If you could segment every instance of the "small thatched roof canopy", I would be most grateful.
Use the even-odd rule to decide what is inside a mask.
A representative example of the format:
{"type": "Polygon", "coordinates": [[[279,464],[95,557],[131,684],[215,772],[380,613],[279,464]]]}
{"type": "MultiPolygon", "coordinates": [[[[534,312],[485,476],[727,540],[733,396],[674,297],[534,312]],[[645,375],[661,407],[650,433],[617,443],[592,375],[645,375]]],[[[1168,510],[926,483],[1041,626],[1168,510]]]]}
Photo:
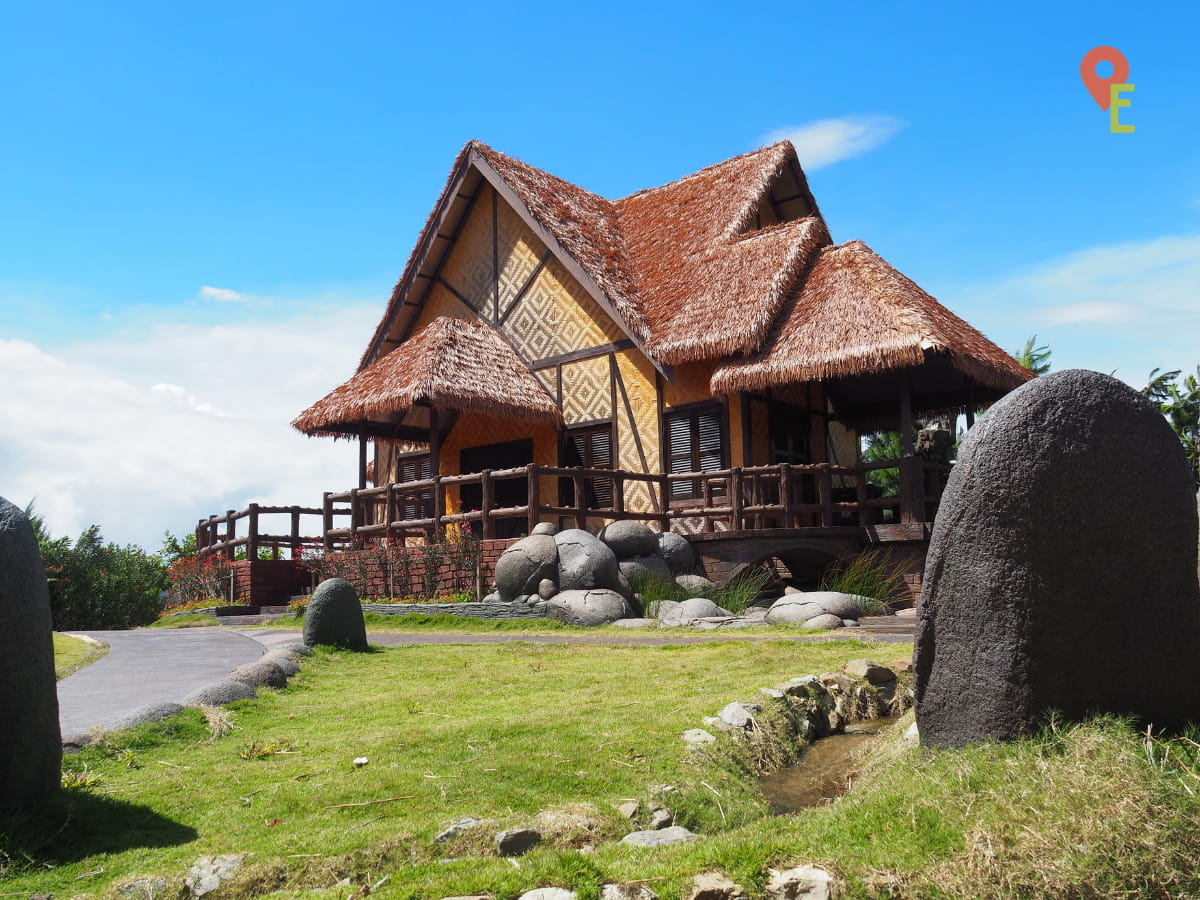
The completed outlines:
{"type": "Polygon", "coordinates": [[[384,438],[390,425],[398,436],[411,437],[411,429],[398,427],[404,414],[419,406],[453,410],[474,410],[517,419],[555,424],[562,420],[557,405],[504,339],[489,326],[439,316],[420,332],[312,405],[292,422],[293,427],[309,435],[361,435],[384,438]]]}
{"type": "Polygon", "coordinates": [[[715,370],[711,385],[715,393],[762,390],[787,383],[855,379],[864,384],[876,377],[918,367],[941,370],[981,389],[980,401],[992,400],[1033,377],[1010,356],[887,263],[859,240],[836,246],[823,248],[800,288],[788,302],[762,349],[749,359],[726,364],[715,370]]]}

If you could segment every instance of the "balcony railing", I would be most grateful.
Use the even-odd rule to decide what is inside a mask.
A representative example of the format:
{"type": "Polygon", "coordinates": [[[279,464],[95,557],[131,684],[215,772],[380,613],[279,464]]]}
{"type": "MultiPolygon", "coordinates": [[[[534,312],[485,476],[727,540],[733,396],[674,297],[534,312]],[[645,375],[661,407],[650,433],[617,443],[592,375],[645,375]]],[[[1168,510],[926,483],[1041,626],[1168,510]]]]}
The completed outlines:
{"type": "Polygon", "coordinates": [[[949,467],[913,456],[897,460],[842,466],[826,464],[738,467],[715,471],[660,475],[615,470],[555,467],[536,465],[462,475],[436,476],[428,479],[325,494],[321,508],[251,506],[198,521],[196,532],[199,553],[258,558],[266,551],[298,557],[305,548],[333,549],[368,540],[421,538],[442,533],[449,526],[467,528],[484,540],[530,532],[537,522],[547,521],[563,527],[589,528],[620,519],[644,521],[663,530],[698,532],[933,522],[949,467]],[[899,493],[888,497],[868,479],[870,471],[898,470],[899,493]],[[644,484],[653,508],[648,511],[627,509],[627,487],[644,484]],[[265,516],[288,516],[289,533],[272,534],[262,531],[265,516]],[[463,509],[461,503],[446,506],[447,495],[461,498],[466,489],[479,498],[479,508],[463,509]],[[301,521],[321,517],[318,534],[305,536],[301,530],[301,521]],[[589,496],[612,497],[611,505],[601,508],[587,505],[589,496]]]}

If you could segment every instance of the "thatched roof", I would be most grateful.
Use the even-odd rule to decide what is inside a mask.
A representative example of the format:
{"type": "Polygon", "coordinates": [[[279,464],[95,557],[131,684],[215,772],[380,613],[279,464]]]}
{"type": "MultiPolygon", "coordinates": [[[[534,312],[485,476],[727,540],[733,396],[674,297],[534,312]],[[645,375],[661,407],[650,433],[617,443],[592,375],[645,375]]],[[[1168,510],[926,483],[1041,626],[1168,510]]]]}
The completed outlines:
{"type": "Polygon", "coordinates": [[[824,247],[799,289],[791,297],[763,347],[748,360],[726,363],[715,371],[710,385],[715,393],[762,390],[782,384],[847,378],[921,366],[931,359],[941,359],[954,370],[982,386],[1003,392],[1013,389],[1033,377],[1028,370],[858,240],[834,247],[824,247]]]}
{"type": "Polygon", "coordinates": [[[784,142],[730,159],[672,183],[611,201],[474,141],[460,152],[438,204],[432,211],[361,363],[364,368],[404,338],[419,306],[422,283],[436,272],[438,259],[451,248],[446,237],[465,216],[484,179],[492,184],[558,255],[584,287],[655,365],[666,365],[749,352],[760,345],[786,297],[817,248],[831,241],[790,142],[784,142]],[[777,209],[768,227],[756,227],[774,185],[784,182],[802,214],[780,223],[777,209]]]}
{"type": "Polygon", "coordinates": [[[420,332],[306,409],[291,425],[308,435],[353,435],[372,425],[372,436],[418,405],[451,410],[474,410],[505,417],[556,424],[562,421],[558,406],[504,339],[490,326],[439,316],[420,332]]]}

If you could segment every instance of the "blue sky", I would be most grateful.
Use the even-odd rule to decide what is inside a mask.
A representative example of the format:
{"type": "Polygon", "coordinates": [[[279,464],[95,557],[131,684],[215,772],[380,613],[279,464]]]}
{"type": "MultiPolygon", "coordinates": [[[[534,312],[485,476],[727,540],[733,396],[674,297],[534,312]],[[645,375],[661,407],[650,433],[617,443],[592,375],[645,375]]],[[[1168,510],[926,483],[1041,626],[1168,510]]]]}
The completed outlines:
{"type": "Polygon", "coordinates": [[[1140,388],[1152,367],[1193,369],[1200,361],[1200,73],[1195,47],[1200,11],[1189,3],[1154,9],[1112,3],[976,5],[686,4],[610,3],[600,6],[275,3],[5,5],[0,51],[0,494],[22,504],[35,497],[56,531],[73,533],[97,521],[111,538],[154,546],[164,528],[181,533],[202,515],[249,502],[308,503],[354,479],[354,450],[289,433],[290,417],[350,374],[461,144],[473,137],[611,198],[668,181],[784,134],[793,135],[835,241],[860,239],[1010,351],[1034,333],[1054,350],[1054,364],[1111,371],[1140,388]],[[1081,57],[1099,43],[1117,46],[1130,62],[1132,135],[1115,134],[1078,77],[1081,57]]]}

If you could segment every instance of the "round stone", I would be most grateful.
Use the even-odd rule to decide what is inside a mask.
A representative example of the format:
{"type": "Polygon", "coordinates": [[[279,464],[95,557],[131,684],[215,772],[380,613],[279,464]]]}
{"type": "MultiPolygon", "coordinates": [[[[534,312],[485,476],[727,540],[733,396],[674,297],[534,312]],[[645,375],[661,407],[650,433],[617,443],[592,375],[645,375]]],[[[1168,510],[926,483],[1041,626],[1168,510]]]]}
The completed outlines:
{"type": "Polygon", "coordinates": [[[310,646],[329,645],[357,651],[365,651],[368,647],[362,608],[354,588],[349,582],[339,578],[323,581],[315,590],[305,613],[303,632],[304,642],[310,646]]]}
{"type": "Polygon", "coordinates": [[[617,557],[610,547],[588,532],[578,529],[568,529],[559,532],[553,539],[558,549],[558,583],[560,591],[599,588],[605,588],[616,591],[621,590],[617,557]]]}
{"type": "Polygon", "coordinates": [[[717,585],[712,581],[702,576],[688,573],[675,576],[676,583],[687,592],[698,596],[715,591],[717,585]]]}
{"type": "Polygon", "coordinates": [[[858,595],[831,591],[804,592],[798,596],[803,600],[819,604],[824,611],[842,618],[849,618],[856,619],[860,617],[863,604],[868,604],[873,602],[870,598],[862,597],[858,595]]]}
{"type": "Polygon", "coordinates": [[[844,627],[842,619],[836,615],[825,613],[821,614],[809,619],[803,623],[805,628],[813,630],[824,629],[835,629],[844,627]]]}
{"type": "Polygon", "coordinates": [[[634,590],[639,590],[640,586],[651,580],[670,580],[671,576],[666,562],[656,554],[638,556],[620,560],[619,565],[619,571],[628,581],[634,590]]]}
{"type": "Polygon", "coordinates": [[[680,535],[668,531],[656,534],[657,551],[667,564],[672,575],[691,574],[695,568],[696,560],[694,551],[689,541],[680,535]]]}
{"type": "Polygon", "coordinates": [[[570,625],[595,626],[615,621],[629,616],[629,609],[623,597],[614,591],[606,589],[596,589],[584,590],[573,589],[560,592],[547,602],[548,613],[551,617],[570,625]]]}
{"type": "Polygon", "coordinates": [[[765,619],[768,624],[804,623],[818,616],[828,614],[822,606],[806,599],[810,595],[804,594],[786,595],[773,603],[766,613],[765,619]]]}
{"type": "Polygon", "coordinates": [[[605,527],[599,535],[600,539],[612,549],[619,559],[648,555],[656,552],[658,547],[657,537],[653,531],[643,523],[630,520],[618,520],[605,527]]]}
{"type": "Polygon", "coordinates": [[[539,583],[544,579],[555,579],[557,575],[558,553],[554,537],[546,534],[533,534],[516,542],[504,551],[497,561],[494,576],[496,588],[502,600],[513,601],[519,596],[537,593],[539,583]]]}
{"type": "Polygon", "coordinates": [[[236,701],[255,699],[257,695],[255,688],[242,682],[226,679],[205,686],[193,692],[184,698],[183,705],[188,706],[204,705],[213,706],[219,706],[236,701]]]}
{"type": "Polygon", "coordinates": [[[265,686],[277,688],[286,687],[287,677],[282,667],[276,661],[271,659],[262,658],[238,667],[231,671],[228,677],[234,681],[239,681],[254,687],[265,686]]]}
{"type": "Polygon", "coordinates": [[[558,527],[552,523],[546,522],[538,522],[531,531],[529,535],[538,535],[553,536],[559,531],[558,527]]]}

